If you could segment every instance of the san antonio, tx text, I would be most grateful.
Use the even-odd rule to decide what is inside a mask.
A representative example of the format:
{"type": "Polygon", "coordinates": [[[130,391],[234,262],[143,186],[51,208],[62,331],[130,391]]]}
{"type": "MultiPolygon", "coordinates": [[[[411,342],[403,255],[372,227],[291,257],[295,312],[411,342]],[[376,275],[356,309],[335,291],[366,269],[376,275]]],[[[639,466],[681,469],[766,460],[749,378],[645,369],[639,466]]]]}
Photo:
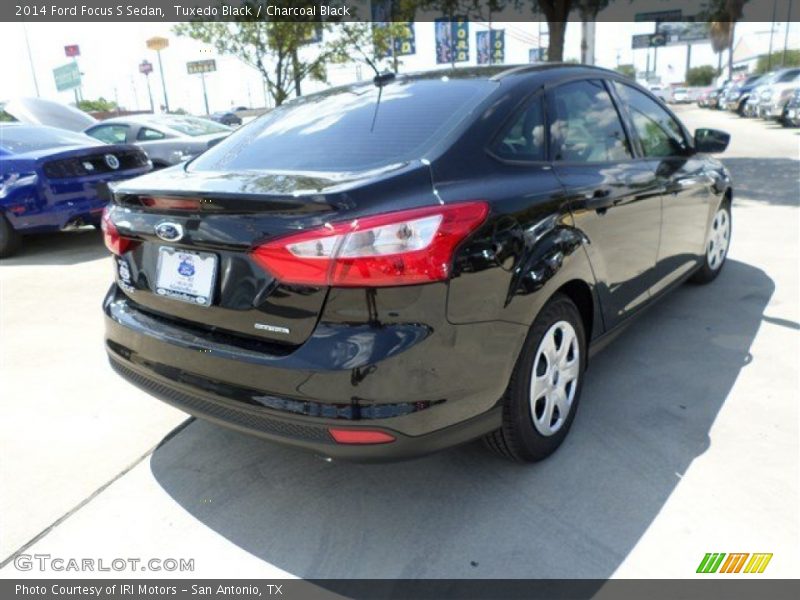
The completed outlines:
{"type": "MultiPolygon", "coordinates": [[[[95,597],[119,595],[130,595],[165,596],[178,595],[179,587],[174,585],[117,584],[105,585],[69,585],[65,584],[35,585],[15,584],[15,596],[31,595],[40,597],[49,595],[58,596],[91,596],[95,597]]],[[[251,596],[255,597],[283,595],[282,584],[242,585],[225,585],[209,586],[194,584],[180,588],[180,592],[193,595],[208,596],[251,596]]]]}

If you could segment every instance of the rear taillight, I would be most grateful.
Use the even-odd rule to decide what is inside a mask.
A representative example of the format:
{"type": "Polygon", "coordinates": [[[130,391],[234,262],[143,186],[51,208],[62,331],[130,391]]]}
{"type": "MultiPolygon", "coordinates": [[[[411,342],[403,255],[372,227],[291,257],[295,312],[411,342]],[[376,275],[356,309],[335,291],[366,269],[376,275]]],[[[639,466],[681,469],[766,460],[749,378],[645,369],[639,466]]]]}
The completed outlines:
{"type": "Polygon", "coordinates": [[[449,277],[454,249],[484,221],[488,213],[488,205],[484,202],[467,202],[455,204],[415,209],[362,218],[344,223],[327,224],[323,227],[277,239],[260,246],[253,251],[253,258],[283,283],[323,286],[359,287],[410,285],[444,280],[449,277]]]}
{"type": "Polygon", "coordinates": [[[111,220],[109,214],[107,206],[103,211],[101,222],[101,227],[103,234],[105,244],[111,253],[120,256],[131,249],[136,246],[139,242],[122,237],[116,227],[111,220]]]}

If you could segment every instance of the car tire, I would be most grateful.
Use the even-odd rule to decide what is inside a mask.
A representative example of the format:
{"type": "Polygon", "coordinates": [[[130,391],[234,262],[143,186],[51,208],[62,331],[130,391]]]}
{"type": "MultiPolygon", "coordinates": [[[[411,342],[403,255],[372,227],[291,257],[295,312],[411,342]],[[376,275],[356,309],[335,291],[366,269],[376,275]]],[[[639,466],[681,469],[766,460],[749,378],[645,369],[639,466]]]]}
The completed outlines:
{"type": "Polygon", "coordinates": [[[556,294],[541,310],[529,331],[503,400],[502,428],[488,434],[483,438],[487,447],[500,456],[518,462],[536,462],[549,456],[562,444],[573,422],[580,398],[586,362],[586,336],[581,316],[575,304],[564,294],[556,294]]]}
{"type": "Polygon", "coordinates": [[[0,214],[0,258],[8,257],[14,254],[19,248],[21,244],[21,236],[18,231],[15,230],[4,216],[0,214]]]}
{"type": "Polygon", "coordinates": [[[726,261],[732,235],[732,217],[730,200],[726,199],[718,209],[712,221],[706,243],[706,250],[701,267],[695,272],[689,281],[699,284],[706,284],[714,280],[720,273],[726,261]]]}

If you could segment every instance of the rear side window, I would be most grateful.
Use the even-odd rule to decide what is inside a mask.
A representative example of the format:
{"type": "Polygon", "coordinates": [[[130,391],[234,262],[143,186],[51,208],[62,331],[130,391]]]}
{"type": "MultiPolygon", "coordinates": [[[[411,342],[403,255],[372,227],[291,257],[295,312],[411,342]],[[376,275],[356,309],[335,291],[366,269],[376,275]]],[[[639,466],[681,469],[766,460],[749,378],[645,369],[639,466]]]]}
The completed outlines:
{"type": "Polygon", "coordinates": [[[644,94],[627,85],[614,82],[617,92],[630,113],[636,133],[642,144],[644,154],[648,157],[665,157],[685,154],[686,144],[681,127],[673,117],[656,102],[644,94]]]}
{"type": "Polygon", "coordinates": [[[372,82],[299,98],[274,110],[237,131],[190,163],[189,170],[197,171],[213,170],[360,171],[422,158],[424,154],[496,88],[497,83],[484,79],[453,79],[438,76],[428,79],[400,80],[378,88],[372,82]]]}
{"type": "Polygon", "coordinates": [[[164,139],[165,135],[161,132],[147,127],[142,127],[137,134],[137,140],[142,141],[150,141],[164,139]]]}
{"type": "Polygon", "coordinates": [[[496,142],[492,145],[491,150],[498,157],[508,160],[531,161],[546,161],[543,107],[543,101],[540,95],[517,117],[513,119],[509,127],[503,131],[496,142]]]}
{"type": "Polygon", "coordinates": [[[87,131],[88,135],[106,143],[113,144],[125,143],[128,129],[126,125],[102,125],[87,131]]]}
{"type": "Polygon", "coordinates": [[[778,81],[778,83],[782,83],[791,82],[795,80],[800,74],[800,70],[792,70],[783,74],[778,81]]]}
{"type": "Polygon", "coordinates": [[[632,157],[628,140],[618,114],[602,81],[596,80],[586,80],[561,85],[550,92],[548,96],[549,134],[553,160],[557,162],[602,162],[626,160],[632,157]]]}

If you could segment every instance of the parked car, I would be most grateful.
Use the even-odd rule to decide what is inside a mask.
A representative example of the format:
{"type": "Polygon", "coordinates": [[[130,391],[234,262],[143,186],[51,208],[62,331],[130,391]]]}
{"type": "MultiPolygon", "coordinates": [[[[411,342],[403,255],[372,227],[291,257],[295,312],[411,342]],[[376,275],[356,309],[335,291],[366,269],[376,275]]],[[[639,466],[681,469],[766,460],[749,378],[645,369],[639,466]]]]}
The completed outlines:
{"type": "Polygon", "coordinates": [[[786,104],[782,121],[783,125],[789,127],[800,127],[800,89],[796,89],[793,95],[786,104]]]}
{"type": "Polygon", "coordinates": [[[780,71],[773,71],[762,76],[762,77],[752,89],[749,97],[745,104],[744,111],[744,116],[751,118],[759,116],[760,97],[768,88],[780,75],[780,71]]]}
{"type": "Polygon", "coordinates": [[[150,393],[197,416],[248,433],[335,457],[368,460],[411,457],[485,436],[489,447],[521,462],[543,459],[559,447],[576,415],[588,357],[646,307],[688,278],[701,283],[713,281],[724,265],[731,233],[731,179],[721,163],[706,153],[725,150],[728,134],[701,128],[693,136],[656,96],[616,72],[579,65],[515,67],[478,67],[380,78],[294,99],[238,131],[187,164],[123,183],[104,217],[105,242],[115,255],[116,279],[104,301],[107,353],[116,372],[150,393]]]}
{"type": "Polygon", "coordinates": [[[743,116],[746,103],[752,91],[759,83],[763,77],[762,75],[752,75],[732,86],[725,96],[724,104],[726,109],[736,113],[741,116],[743,116]]]}
{"type": "Polygon", "coordinates": [[[650,92],[664,102],[668,102],[671,96],[670,93],[670,89],[667,87],[659,85],[650,85],[649,88],[650,92]]]}
{"type": "Polygon", "coordinates": [[[800,82],[800,68],[782,69],[777,73],[775,78],[760,92],[759,97],[758,116],[767,119],[780,119],[785,105],[794,92],[800,82]]]}
{"type": "Polygon", "coordinates": [[[57,231],[88,224],[99,225],[102,211],[110,198],[109,184],[151,171],[152,165],[142,150],[130,145],[105,145],[83,134],[44,126],[19,123],[0,123],[0,258],[9,257],[19,248],[24,234],[38,232],[57,231]]]}
{"type": "Polygon", "coordinates": [[[702,92],[698,95],[697,102],[698,107],[705,108],[709,108],[709,100],[714,90],[713,89],[709,89],[702,92]]]}
{"type": "Polygon", "coordinates": [[[214,121],[223,124],[227,126],[238,126],[242,125],[242,119],[234,112],[217,112],[210,115],[209,118],[214,121]]]}
{"type": "Polygon", "coordinates": [[[675,104],[689,103],[690,99],[689,90],[684,87],[678,87],[673,90],[671,102],[675,104]]]}
{"type": "Polygon", "coordinates": [[[232,129],[228,126],[198,117],[175,115],[154,115],[147,114],[112,118],[95,124],[85,130],[88,135],[106,143],[134,143],[143,149],[152,160],[154,168],[162,168],[183,162],[199,154],[229,135],[232,129]]]}

